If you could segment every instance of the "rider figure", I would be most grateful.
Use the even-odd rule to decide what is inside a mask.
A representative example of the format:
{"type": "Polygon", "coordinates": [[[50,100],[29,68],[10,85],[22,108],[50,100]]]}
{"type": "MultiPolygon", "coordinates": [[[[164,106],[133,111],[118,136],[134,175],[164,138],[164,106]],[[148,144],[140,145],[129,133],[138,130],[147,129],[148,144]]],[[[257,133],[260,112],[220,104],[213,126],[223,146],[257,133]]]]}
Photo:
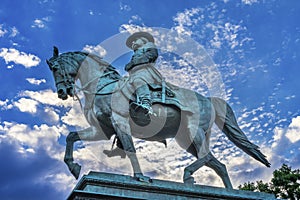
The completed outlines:
{"type": "MultiPolygon", "coordinates": [[[[160,73],[156,70],[154,66],[156,60],[158,56],[158,51],[154,43],[154,39],[152,35],[146,32],[136,32],[127,38],[126,45],[134,51],[134,53],[129,63],[125,65],[125,69],[129,74],[129,84],[134,90],[136,94],[136,102],[134,102],[130,105],[135,109],[136,112],[141,112],[145,114],[149,119],[149,114],[153,114],[152,107],[151,109],[152,103],[149,86],[147,85],[152,83],[161,84],[162,82],[162,77],[160,73]]],[[[118,148],[110,150],[106,150],[102,151],[109,157],[116,156],[121,156],[123,159],[126,155],[122,149],[122,145],[118,139],[116,140],[118,148]]]]}
{"type": "Polygon", "coordinates": [[[126,45],[134,51],[134,53],[129,63],[125,65],[125,69],[129,74],[130,80],[129,80],[135,90],[136,96],[136,102],[131,103],[134,108],[137,109],[137,112],[140,111],[147,115],[153,113],[152,108],[151,109],[152,103],[148,84],[153,83],[161,83],[162,77],[159,72],[155,69],[154,65],[156,60],[158,56],[158,51],[154,43],[154,39],[152,35],[146,32],[136,32],[127,38],[126,45]]]}

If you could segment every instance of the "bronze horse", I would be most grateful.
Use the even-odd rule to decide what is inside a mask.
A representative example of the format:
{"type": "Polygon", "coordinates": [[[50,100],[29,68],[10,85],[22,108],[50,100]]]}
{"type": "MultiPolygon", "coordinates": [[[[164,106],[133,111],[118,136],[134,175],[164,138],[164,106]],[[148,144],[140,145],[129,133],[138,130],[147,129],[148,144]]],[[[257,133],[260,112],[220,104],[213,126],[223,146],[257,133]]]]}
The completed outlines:
{"type": "MultiPolygon", "coordinates": [[[[105,140],[109,140],[114,134],[118,139],[119,147],[123,149],[130,160],[133,168],[134,175],[138,180],[145,181],[149,181],[149,177],[144,176],[142,172],[136,155],[132,137],[143,139],[143,140],[165,142],[167,138],[175,138],[176,142],[183,148],[198,159],[184,169],[183,181],[186,183],[195,183],[192,174],[204,165],[213,169],[221,178],[226,188],[233,188],[226,167],[213,156],[209,149],[210,134],[212,125],[215,123],[230,140],[243,151],[268,167],[271,165],[260,151],[259,147],[249,141],[238,125],[232,109],[224,100],[214,97],[205,97],[191,90],[184,90],[184,94],[188,96],[194,96],[192,104],[197,104],[197,108],[191,108],[190,110],[197,109],[197,112],[193,113],[184,111],[174,104],[158,101],[153,103],[153,112],[157,114],[151,117],[151,122],[156,127],[155,123],[163,123],[161,128],[153,134],[153,126],[142,126],[135,124],[135,119],[132,120],[129,113],[126,117],[118,112],[119,106],[125,102],[118,102],[121,96],[122,92],[119,87],[124,79],[119,74],[114,67],[100,58],[94,55],[82,52],[68,52],[59,55],[58,49],[54,47],[53,57],[46,61],[53,73],[57,89],[58,97],[64,100],[70,96],[74,96],[75,82],[78,78],[82,85],[81,90],[84,94],[85,101],[84,114],[90,126],[89,128],[79,131],[69,133],[66,139],[66,148],[64,160],[72,174],[77,178],[79,177],[81,166],[73,161],[73,144],[77,141],[84,140],[88,141],[105,140]],[[119,93],[116,98],[113,96],[119,93]]],[[[123,108],[129,110],[128,104],[124,104],[123,108]]]]}

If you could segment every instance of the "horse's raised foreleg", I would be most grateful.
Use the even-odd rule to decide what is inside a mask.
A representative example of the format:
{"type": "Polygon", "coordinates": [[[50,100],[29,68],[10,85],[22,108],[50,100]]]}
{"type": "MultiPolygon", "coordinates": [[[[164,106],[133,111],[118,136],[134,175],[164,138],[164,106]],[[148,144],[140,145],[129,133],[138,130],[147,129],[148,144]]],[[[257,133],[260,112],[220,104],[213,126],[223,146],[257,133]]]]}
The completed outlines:
{"type": "Polygon", "coordinates": [[[88,141],[105,140],[109,139],[107,138],[96,129],[92,127],[89,127],[89,128],[75,132],[70,132],[67,137],[66,140],[66,147],[64,161],[67,165],[70,171],[75,178],[78,179],[80,173],[81,167],[79,164],[75,163],[74,164],[73,153],[74,143],[81,140],[88,141]]]}
{"type": "Polygon", "coordinates": [[[212,168],[221,178],[225,187],[231,189],[233,188],[227,171],[226,166],[219,161],[211,154],[211,158],[206,164],[206,166],[212,168]]]}

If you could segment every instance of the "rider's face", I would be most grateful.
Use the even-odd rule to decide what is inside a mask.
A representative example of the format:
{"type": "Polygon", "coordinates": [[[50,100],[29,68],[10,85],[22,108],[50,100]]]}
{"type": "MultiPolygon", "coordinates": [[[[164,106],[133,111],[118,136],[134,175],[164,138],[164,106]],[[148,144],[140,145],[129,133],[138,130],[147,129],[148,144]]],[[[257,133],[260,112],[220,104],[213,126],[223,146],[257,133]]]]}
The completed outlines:
{"type": "Polygon", "coordinates": [[[133,41],[132,44],[132,49],[135,50],[139,48],[145,44],[146,42],[144,38],[135,38],[137,39],[133,41]]]}

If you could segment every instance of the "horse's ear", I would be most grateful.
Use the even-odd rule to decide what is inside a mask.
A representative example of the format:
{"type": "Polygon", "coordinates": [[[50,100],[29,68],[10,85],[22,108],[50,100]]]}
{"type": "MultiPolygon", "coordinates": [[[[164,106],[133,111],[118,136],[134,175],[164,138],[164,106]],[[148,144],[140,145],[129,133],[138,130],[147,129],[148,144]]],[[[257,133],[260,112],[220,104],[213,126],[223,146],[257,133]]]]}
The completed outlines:
{"type": "Polygon", "coordinates": [[[46,59],[46,63],[47,63],[50,69],[51,71],[52,69],[52,68],[51,64],[48,59],[46,59]]]}
{"type": "Polygon", "coordinates": [[[57,47],[55,45],[53,48],[53,57],[58,57],[59,55],[59,51],[57,47]]]}

